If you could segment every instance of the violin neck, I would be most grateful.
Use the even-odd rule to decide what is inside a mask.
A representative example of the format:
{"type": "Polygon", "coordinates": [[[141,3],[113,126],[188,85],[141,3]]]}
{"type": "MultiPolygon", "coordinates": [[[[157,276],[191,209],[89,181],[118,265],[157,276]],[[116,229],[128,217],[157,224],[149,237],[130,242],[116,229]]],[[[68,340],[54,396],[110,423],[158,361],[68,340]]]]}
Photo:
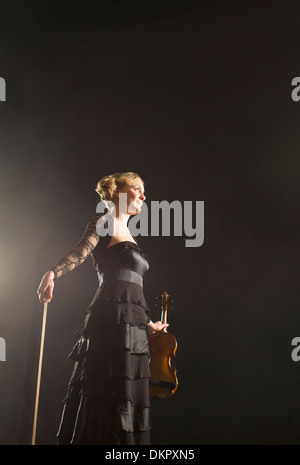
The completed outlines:
{"type": "MultiPolygon", "coordinates": [[[[161,322],[164,324],[168,323],[167,322],[167,310],[165,309],[162,310],[161,318],[161,322]]],[[[166,332],[167,332],[167,328],[166,327],[161,331],[166,332]]]]}
{"type": "MultiPolygon", "coordinates": [[[[169,295],[168,296],[167,292],[164,292],[162,296],[162,307],[161,321],[163,324],[167,324],[167,302],[169,295]]],[[[162,330],[165,332],[167,332],[167,329],[165,328],[162,330]]]]}
{"type": "Polygon", "coordinates": [[[163,324],[167,324],[167,310],[165,309],[163,309],[161,315],[161,321],[163,324]]]}

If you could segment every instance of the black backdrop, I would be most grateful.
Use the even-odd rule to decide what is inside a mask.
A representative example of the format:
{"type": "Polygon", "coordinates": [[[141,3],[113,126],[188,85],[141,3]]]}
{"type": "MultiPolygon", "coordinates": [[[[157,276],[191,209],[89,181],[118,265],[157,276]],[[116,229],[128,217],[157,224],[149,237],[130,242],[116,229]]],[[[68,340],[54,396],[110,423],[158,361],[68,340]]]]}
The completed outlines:
{"type": "MultiPolygon", "coordinates": [[[[98,197],[94,190],[97,181],[107,173],[134,170],[145,180],[147,200],[205,201],[205,242],[200,248],[186,248],[183,237],[143,237],[138,240],[152,261],[145,282],[145,292],[154,320],[161,314],[154,305],[156,296],[167,290],[175,300],[175,308],[169,315],[170,330],[178,340],[176,363],[180,387],[172,398],[152,401],[152,444],[300,444],[300,365],[291,359],[291,340],[300,334],[300,322],[296,276],[297,206],[296,189],[299,177],[299,132],[300,104],[291,100],[291,79],[299,75],[300,13],[299,2],[146,1],[133,0],[40,2],[12,0],[1,5],[0,34],[0,76],[6,79],[8,101],[0,103],[1,274],[0,336],[6,339],[7,361],[1,363],[0,444],[30,444],[42,314],[36,293],[42,275],[79,241],[88,220],[94,215],[98,197]]],[[[54,298],[49,307],[40,402],[37,443],[53,445],[72,363],[67,357],[75,341],[74,334],[98,286],[90,258],[82,266],[55,282],[54,298]]]]}

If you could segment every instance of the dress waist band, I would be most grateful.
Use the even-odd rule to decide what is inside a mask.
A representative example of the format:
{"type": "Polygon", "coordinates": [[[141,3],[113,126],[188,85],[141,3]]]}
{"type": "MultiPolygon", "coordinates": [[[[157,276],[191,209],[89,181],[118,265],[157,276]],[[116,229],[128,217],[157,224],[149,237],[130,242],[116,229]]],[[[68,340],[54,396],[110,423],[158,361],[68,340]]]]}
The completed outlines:
{"type": "Polygon", "coordinates": [[[121,269],[111,273],[107,273],[103,274],[98,271],[97,273],[99,281],[100,284],[110,281],[115,281],[117,280],[131,282],[139,285],[143,288],[143,278],[139,274],[132,270],[126,269],[121,269]]]}

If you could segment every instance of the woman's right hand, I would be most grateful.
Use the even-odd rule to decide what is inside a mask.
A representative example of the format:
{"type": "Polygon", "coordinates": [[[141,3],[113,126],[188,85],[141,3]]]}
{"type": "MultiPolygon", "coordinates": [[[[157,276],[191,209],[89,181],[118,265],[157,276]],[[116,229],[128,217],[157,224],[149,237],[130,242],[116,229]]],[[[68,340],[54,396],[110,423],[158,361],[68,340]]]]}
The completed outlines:
{"type": "Polygon", "coordinates": [[[55,276],[53,271],[48,271],[43,277],[40,283],[39,287],[37,291],[38,297],[40,301],[42,303],[46,301],[51,302],[52,296],[53,298],[54,280],[54,276],[55,276]]]}
{"type": "Polygon", "coordinates": [[[151,320],[148,324],[148,330],[149,334],[154,334],[154,333],[162,331],[163,329],[168,327],[170,325],[166,323],[162,323],[161,321],[158,321],[154,323],[151,320]]]}

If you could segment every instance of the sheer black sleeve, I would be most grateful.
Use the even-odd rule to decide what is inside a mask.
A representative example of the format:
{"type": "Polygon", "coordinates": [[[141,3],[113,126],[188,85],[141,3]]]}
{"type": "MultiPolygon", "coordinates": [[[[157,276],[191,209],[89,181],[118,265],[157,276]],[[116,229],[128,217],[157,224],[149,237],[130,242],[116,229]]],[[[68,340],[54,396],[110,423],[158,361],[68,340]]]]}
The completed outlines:
{"type": "Polygon", "coordinates": [[[84,233],[81,239],[78,244],[63,257],[50,271],[54,271],[54,279],[58,278],[74,269],[84,262],[89,255],[99,242],[99,235],[97,234],[96,227],[97,222],[100,216],[96,215],[97,216],[93,217],[87,225],[84,233]]]}

